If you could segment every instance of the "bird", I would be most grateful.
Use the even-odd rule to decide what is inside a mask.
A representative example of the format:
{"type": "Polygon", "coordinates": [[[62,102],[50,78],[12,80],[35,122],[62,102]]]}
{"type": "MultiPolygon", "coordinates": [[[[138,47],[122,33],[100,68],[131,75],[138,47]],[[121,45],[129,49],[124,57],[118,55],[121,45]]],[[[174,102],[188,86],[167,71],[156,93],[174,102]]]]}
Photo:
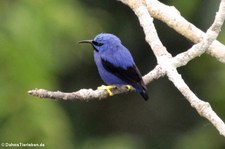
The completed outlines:
{"type": "Polygon", "coordinates": [[[104,86],[97,88],[100,89],[105,89],[109,94],[111,96],[113,95],[110,89],[115,87],[116,86],[128,85],[127,86],[129,90],[130,86],[134,88],[136,91],[140,93],[142,97],[146,100],[150,99],[147,92],[147,88],[143,81],[142,76],[138,68],[135,63],[131,54],[127,48],[122,44],[120,39],[117,36],[110,33],[101,33],[97,35],[96,35],[94,39],[90,40],[83,40],[78,43],[87,43],[91,44],[94,50],[94,60],[96,64],[99,74],[101,78],[108,86],[104,86]]]}

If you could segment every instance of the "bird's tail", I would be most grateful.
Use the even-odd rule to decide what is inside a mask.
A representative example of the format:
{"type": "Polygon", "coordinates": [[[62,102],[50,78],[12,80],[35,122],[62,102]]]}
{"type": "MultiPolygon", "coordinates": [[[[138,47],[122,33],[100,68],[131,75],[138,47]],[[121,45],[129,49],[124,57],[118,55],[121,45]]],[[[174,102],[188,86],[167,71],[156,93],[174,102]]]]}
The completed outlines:
{"type": "Polygon", "coordinates": [[[143,90],[140,92],[141,96],[145,99],[146,102],[149,98],[149,97],[146,91],[147,90],[143,90]]]}
{"type": "Polygon", "coordinates": [[[141,95],[145,100],[146,102],[149,98],[149,97],[147,93],[147,88],[142,81],[140,84],[137,84],[133,86],[136,90],[136,91],[140,93],[141,95]]]}

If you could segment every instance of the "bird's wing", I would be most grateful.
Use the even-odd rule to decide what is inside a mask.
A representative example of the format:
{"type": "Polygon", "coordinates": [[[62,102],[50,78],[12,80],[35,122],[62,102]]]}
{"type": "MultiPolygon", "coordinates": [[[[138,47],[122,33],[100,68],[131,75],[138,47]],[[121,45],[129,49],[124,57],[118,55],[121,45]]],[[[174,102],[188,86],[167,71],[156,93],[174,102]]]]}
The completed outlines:
{"type": "Polygon", "coordinates": [[[146,90],[146,87],[143,82],[141,74],[134,62],[134,61],[128,49],[122,45],[117,45],[119,46],[110,47],[112,48],[107,50],[107,51],[112,53],[108,53],[100,56],[101,58],[101,62],[104,68],[109,72],[113,74],[119,78],[127,83],[146,90]]]}
{"type": "Polygon", "coordinates": [[[119,46],[121,47],[116,47],[120,49],[117,49],[112,53],[105,55],[101,55],[100,58],[102,65],[107,71],[113,74],[119,78],[120,79],[124,81],[128,84],[133,86],[143,97],[146,101],[149,98],[147,93],[147,89],[142,79],[141,73],[140,72],[134,62],[132,57],[130,53],[124,46],[119,46]]]}
{"type": "Polygon", "coordinates": [[[131,65],[133,66],[129,66],[126,68],[122,68],[124,67],[117,66],[114,64],[110,62],[105,59],[101,58],[101,61],[104,68],[108,71],[116,76],[122,80],[123,80],[129,84],[137,84],[142,82],[142,78],[140,73],[135,64],[131,65]]]}

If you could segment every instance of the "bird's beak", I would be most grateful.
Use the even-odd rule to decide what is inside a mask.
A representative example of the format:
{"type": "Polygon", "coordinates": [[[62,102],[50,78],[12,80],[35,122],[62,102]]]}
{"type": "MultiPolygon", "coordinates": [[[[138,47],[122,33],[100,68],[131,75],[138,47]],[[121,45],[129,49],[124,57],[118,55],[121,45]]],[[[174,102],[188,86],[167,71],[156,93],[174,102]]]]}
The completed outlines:
{"type": "Polygon", "coordinates": [[[87,43],[92,44],[93,40],[83,40],[81,41],[77,42],[79,43],[87,43]]]}

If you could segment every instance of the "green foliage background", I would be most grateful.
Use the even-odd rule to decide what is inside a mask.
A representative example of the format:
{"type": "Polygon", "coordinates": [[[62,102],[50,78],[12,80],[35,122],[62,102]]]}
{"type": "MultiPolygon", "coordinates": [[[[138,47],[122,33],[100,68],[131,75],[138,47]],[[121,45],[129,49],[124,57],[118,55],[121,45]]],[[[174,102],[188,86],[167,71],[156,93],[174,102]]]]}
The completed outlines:
{"type": "MultiPolygon", "coordinates": [[[[0,126],[0,143],[44,143],[47,148],[109,149],[166,149],[170,148],[179,149],[193,148],[216,149],[225,149],[225,141],[208,121],[200,117],[184,98],[166,78],[159,79],[148,85],[150,99],[147,103],[137,94],[133,93],[124,95],[115,96],[103,101],[82,102],[41,100],[37,98],[28,96],[27,91],[36,88],[43,88],[51,90],[60,90],[68,92],[84,88],[95,88],[102,84],[93,61],[93,52],[90,46],[76,44],[79,40],[90,39],[100,32],[109,32],[118,35],[131,52],[143,75],[155,67],[156,61],[152,51],[144,40],[144,34],[135,15],[128,7],[117,1],[113,0],[104,1],[72,0],[1,0],[0,5],[0,126]]],[[[225,121],[225,96],[224,92],[225,84],[225,66],[207,55],[203,55],[178,70],[194,92],[201,98],[208,101],[221,118],[225,121]]],[[[191,0],[187,1],[173,0],[168,0],[163,3],[176,6],[183,16],[200,28],[205,31],[213,21],[215,13],[218,7],[219,1],[211,1],[191,0]]],[[[156,25],[160,38],[169,51],[174,55],[186,50],[193,44],[159,21],[155,20],[156,25]]],[[[225,33],[223,28],[219,38],[221,42],[225,43],[225,33]]]]}

